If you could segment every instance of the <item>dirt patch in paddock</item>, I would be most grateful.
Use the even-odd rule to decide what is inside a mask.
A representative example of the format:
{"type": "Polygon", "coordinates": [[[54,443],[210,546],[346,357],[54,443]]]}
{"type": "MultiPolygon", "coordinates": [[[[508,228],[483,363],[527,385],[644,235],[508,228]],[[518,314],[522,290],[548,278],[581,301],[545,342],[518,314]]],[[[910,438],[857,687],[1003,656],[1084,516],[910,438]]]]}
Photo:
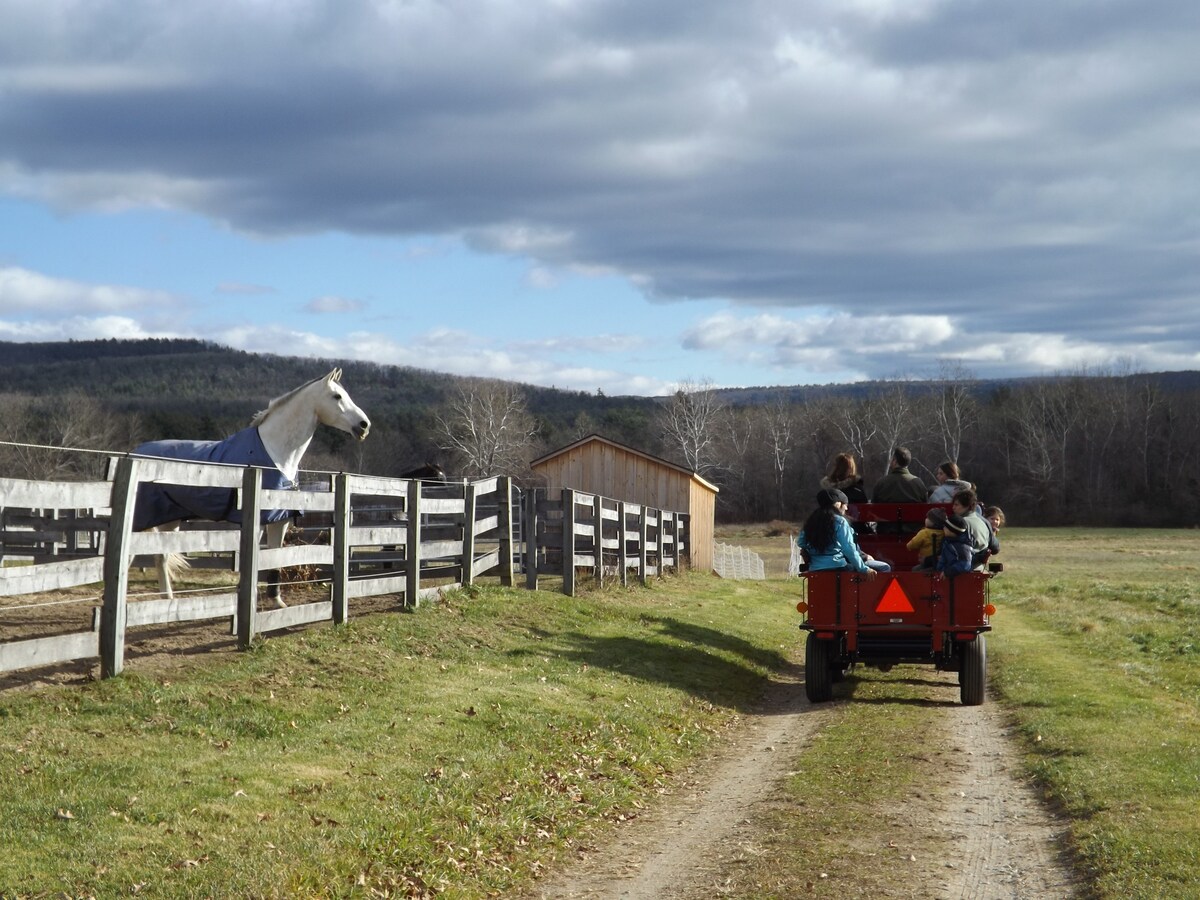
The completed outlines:
{"type": "MultiPolygon", "coordinates": [[[[228,617],[195,622],[144,626],[129,630],[126,639],[125,665],[128,671],[154,673],[176,671],[211,659],[213,654],[237,652],[237,643],[228,617]]],[[[94,612],[101,605],[97,588],[81,588],[68,591],[38,594],[34,597],[0,597],[0,640],[7,642],[92,631],[94,612]]],[[[99,659],[93,658],[10,672],[0,673],[0,692],[88,682],[99,677],[99,659]]],[[[355,599],[351,611],[354,616],[400,610],[403,598],[400,594],[355,599]]],[[[285,585],[285,595],[291,605],[328,599],[328,591],[285,585]]],[[[130,588],[130,603],[159,598],[150,583],[133,583],[130,588]]],[[[233,584],[209,585],[213,592],[236,590],[233,584]]],[[[273,609],[274,605],[260,601],[260,609],[273,609]]],[[[320,623],[299,628],[323,627],[320,623]]]]}

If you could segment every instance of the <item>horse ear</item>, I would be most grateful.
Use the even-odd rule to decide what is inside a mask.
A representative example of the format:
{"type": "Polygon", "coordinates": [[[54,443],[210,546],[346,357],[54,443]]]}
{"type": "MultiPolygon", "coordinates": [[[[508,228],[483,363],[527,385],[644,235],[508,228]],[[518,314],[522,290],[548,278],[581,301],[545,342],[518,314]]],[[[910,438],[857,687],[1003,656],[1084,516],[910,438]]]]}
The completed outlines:
{"type": "Polygon", "coordinates": [[[340,382],[342,375],[342,370],[340,367],[332,370],[327,377],[326,381],[333,382],[340,382]]]}

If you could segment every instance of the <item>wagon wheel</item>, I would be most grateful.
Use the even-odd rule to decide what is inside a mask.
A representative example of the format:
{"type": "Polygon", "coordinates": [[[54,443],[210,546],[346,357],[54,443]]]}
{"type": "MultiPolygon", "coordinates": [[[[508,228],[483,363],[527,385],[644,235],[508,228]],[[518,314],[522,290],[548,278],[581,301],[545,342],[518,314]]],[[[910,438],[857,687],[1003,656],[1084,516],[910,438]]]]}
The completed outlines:
{"type": "Polygon", "coordinates": [[[834,645],[832,641],[819,639],[811,632],[807,636],[805,655],[805,685],[806,695],[811,702],[815,703],[829,701],[832,697],[832,674],[834,659],[834,645]]]}
{"type": "Polygon", "coordinates": [[[986,644],[984,634],[979,634],[974,641],[966,642],[961,645],[960,671],[959,675],[961,703],[970,706],[980,705],[984,702],[986,685],[986,644]]]}

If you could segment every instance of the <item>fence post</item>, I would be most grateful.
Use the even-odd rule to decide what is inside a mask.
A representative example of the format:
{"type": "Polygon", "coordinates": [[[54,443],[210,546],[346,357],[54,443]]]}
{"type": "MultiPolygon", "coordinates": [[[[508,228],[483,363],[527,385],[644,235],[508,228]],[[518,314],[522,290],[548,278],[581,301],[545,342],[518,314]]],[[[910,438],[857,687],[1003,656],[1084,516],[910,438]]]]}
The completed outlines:
{"type": "Polygon", "coordinates": [[[259,561],[260,516],[262,469],[248,465],[243,474],[241,513],[242,517],[239,562],[239,579],[237,609],[238,647],[243,650],[249,649],[256,630],[257,598],[257,581],[259,561]]]}
{"type": "Polygon", "coordinates": [[[678,517],[676,536],[676,556],[677,566],[681,566],[683,557],[687,556],[687,568],[691,570],[690,523],[690,513],[681,513],[678,517]]]}
{"type": "Polygon", "coordinates": [[[105,548],[103,605],[101,612],[99,642],[101,677],[106,678],[121,674],[123,663],[127,614],[127,597],[129,554],[128,550],[136,492],[138,461],[130,457],[124,457],[118,461],[111,494],[112,514],[105,548]]]}
{"type": "Polygon", "coordinates": [[[500,566],[500,582],[502,586],[512,587],[514,583],[513,550],[514,552],[513,531],[512,476],[499,476],[497,486],[499,505],[498,511],[500,534],[499,540],[500,566]]]}
{"type": "Polygon", "coordinates": [[[407,501],[408,530],[406,552],[406,590],[405,605],[415,609],[419,605],[421,554],[420,550],[421,540],[421,519],[420,514],[421,484],[419,480],[414,479],[409,482],[407,501]]]}
{"type": "Polygon", "coordinates": [[[649,508],[643,504],[640,508],[639,527],[639,576],[640,584],[644,587],[647,583],[648,555],[648,545],[649,529],[648,524],[649,508]]]}
{"type": "Polygon", "coordinates": [[[564,487],[561,494],[563,511],[562,540],[563,593],[569,596],[575,596],[575,542],[576,538],[575,517],[575,491],[564,487]]]}
{"type": "Polygon", "coordinates": [[[618,534],[618,562],[620,583],[623,588],[628,586],[626,525],[627,509],[625,501],[617,501],[618,534]]]}
{"type": "Polygon", "coordinates": [[[348,588],[350,577],[350,548],[349,531],[351,523],[351,497],[349,481],[350,476],[345,473],[334,476],[335,507],[333,517],[333,563],[331,600],[333,624],[344,624],[348,617],[348,588]]]}
{"type": "Polygon", "coordinates": [[[526,576],[526,587],[530,590],[538,590],[538,574],[539,556],[537,543],[538,521],[537,505],[540,488],[534,488],[529,491],[526,498],[525,520],[523,526],[526,549],[525,554],[526,576]]]}
{"type": "Polygon", "coordinates": [[[464,522],[462,536],[462,574],[461,581],[464,586],[468,586],[474,583],[474,574],[473,567],[475,555],[476,507],[476,488],[474,483],[466,483],[464,487],[464,522]]]}
{"type": "Polygon", "coordinates": [[[603,587],[603,581],[603,498],[599,493],[594,495],[593,506],[594,541],[594,559],[596,568],[595,577],[598,587],[603,587]]]}
{"type": "Polygon", "coordinates": [[[659,510],[659,576],[660,578],[666,574],[667,543],[666,514],[666,510],[659,510]]]}

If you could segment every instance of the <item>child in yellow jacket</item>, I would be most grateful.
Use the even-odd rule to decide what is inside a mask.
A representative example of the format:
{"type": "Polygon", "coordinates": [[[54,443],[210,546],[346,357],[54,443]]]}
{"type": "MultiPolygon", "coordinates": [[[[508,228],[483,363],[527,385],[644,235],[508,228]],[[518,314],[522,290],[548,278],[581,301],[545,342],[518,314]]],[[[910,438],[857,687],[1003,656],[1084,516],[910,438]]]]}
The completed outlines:
{"type": "Polygon", "coordinates": [[[919,531],[907,545],[908,550],[916,551],[920,563],[914,568],[921,571],[934,569],[940,550],[946,518],[944,509],[936,508],[930,510],[925,520],[925,527],[919,531]]]}

